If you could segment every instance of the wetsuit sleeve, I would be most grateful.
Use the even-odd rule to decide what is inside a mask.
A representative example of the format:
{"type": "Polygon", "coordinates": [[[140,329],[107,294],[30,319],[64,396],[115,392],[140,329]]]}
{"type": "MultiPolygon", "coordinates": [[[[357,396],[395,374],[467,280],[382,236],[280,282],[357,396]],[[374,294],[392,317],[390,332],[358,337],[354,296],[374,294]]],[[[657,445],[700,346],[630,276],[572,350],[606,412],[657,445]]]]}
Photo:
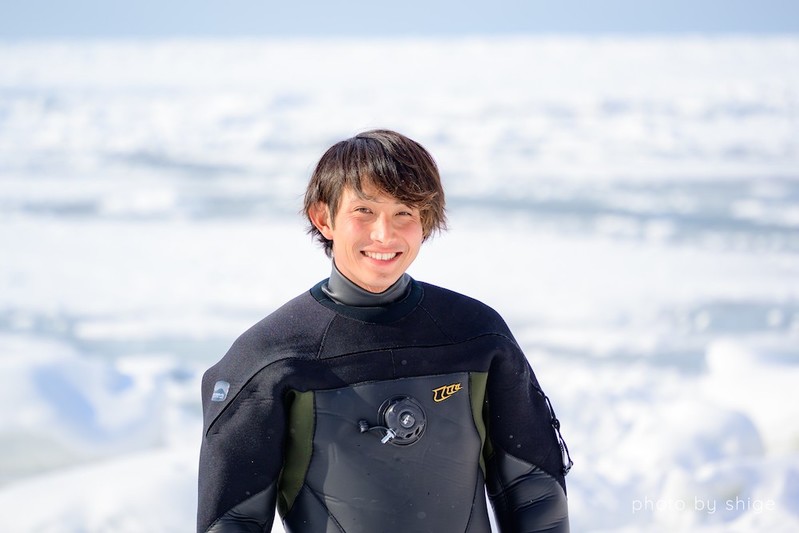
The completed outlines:
{"type": "Polygon", "coordinates": [[[513,349],[510,356],[497,358],[492,364],[488,380],[486,407],[489,434],[486,449],[486,472],[488,493],[501,533],[569,532],[569,525],[565,481],[564,457],[558,422],[527,361],[518,349],[513,349]]]}
{"type": "Polygon", "coordinates": [[[198,533],[268,533],[273,523],[277,493],[277,484],[282,458],[286,416],[283,402],[272,397],[271,392],[262,387],[257,379],[251,380],[237,392],[235,383],[230,383],[230,393],[233,397],[224,402],[209,401],[218,382],[210,369],[203,380],[203,397],[206,420],[200,454],[198,516],[197,527],[198,533]]]}

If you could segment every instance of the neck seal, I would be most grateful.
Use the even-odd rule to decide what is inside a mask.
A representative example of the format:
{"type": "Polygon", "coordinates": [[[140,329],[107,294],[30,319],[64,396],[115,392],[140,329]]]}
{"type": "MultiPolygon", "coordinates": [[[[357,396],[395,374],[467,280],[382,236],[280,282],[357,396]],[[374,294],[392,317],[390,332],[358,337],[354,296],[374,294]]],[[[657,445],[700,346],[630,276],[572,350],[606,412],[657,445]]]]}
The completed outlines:
{"type": "Polygon", "coordinates": [[[322,286],[322,290],[328,298],[339,304],[356,307],[380,307],[396,302],[406,297],[410,290],[411,277],[405,273],[385,291],[378,293],[369,292],[344,276],[333,261],[331,276],[322,286]]]}

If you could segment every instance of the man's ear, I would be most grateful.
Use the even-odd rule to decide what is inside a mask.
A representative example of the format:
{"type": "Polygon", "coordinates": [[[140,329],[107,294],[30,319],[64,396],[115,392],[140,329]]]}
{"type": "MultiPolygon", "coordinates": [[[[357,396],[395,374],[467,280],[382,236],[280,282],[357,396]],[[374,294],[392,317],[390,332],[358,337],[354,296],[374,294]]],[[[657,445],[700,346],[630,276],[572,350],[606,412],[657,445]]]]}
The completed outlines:
{"type": "Polygon", "coordinates": [[[326,239],[332,240],[332,221],[327,204],[322,202],[318,202],[309,209],[309,218],[314,226],[319,230],[326,239]]]}

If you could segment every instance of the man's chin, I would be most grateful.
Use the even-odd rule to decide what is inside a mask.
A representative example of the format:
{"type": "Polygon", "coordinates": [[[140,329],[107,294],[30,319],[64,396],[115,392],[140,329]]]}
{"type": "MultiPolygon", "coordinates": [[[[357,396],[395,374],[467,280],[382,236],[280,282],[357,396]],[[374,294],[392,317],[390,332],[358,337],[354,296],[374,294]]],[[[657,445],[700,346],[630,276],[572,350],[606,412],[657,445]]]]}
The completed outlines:
{"type": "Polygon", "coordinates": [[[396,282],[402,274],[395,276],[373,276],[365,280],[366,286],[361,287],[368,291],[376,294],[384,292],[396,282]]]}

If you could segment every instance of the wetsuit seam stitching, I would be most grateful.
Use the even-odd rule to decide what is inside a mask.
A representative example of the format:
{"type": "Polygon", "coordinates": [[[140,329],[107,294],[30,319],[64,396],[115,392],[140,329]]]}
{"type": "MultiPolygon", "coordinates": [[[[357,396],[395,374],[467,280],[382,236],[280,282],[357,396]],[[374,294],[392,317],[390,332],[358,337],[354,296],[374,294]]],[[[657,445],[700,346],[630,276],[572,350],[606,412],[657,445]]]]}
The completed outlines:
{"type": "Polygon", "coordinates": [[[333,515],[328,508],[321,497],[317,493],[314,489],[313,489],[306,483],[304,486],[316,500],[323,509],[330,519],[342,533],[346,533],[346,532],[339,522],[333,515]]]}
{"type": "MultiPolygon", "coordinates": [[[[507,488],[499,472],[494,472],[492,477],[496,479],[499,489],[497,493],[491,498],[492,500],[497,499],[501,500],[500,505],[500,509],[508,509],[510,504],[506,492],[507,488]]],[[[499,459],[495,452],[492,456],[493,462],[497,463],[499,459]]],[[[495,469],[499,469],[499,466],[495,464],[495,469]]],[[[500,516],[497,516],[497,520],[500,521],[500,516]]]]}
{"type": "MultiPolygon", "coordinates": [[[[325,360],[331,360],[343,357],[359,355],[367,353],[380,352],[392,352],[397,350],[414,349],[425,349],[447,347],[460,345],[480,339],[484,337],[497,336],[511,342],[515,347],[516,343],[511,338],[499,333],[486,333],[463,339],[457,340],[451,338],[442,332],[447,338],[448,342],[435,343],[431,344],[421,344],[415,345],[401,344],[373,349],[365,349],[337,354],[332,356],[324,357],[325,360]]],[[[292,359],[290,357],[285,359],[292,359]]]]}
{"type": "MultiPolygon", "coordinates": [[[[526,473],[529,474],[534,471],[539,471],[556,482],[559,487],[564,493],[566,496],[566,491],[556,475],[553,474],[539,464],[525,460],[509,452],[499,445],[494,445],[507,455],[531,467],[530,471],[526,473]]],[[[554,451],[559,451],[559,447],[555,446],[550,446],[550,449],[544,458],[548,458],[554,451]]],[[[512,487],[519,482],[515,482],[507,485],[507,486],[503,484],[503,491],[512,487]]]]}
{"type": "Polygon", "coordinates": [[[430,319],[436,326],[440,333],[446,337],[451,343],[455,343],[455,341],[443,328],[436,318],[430,313],[421,301],[417,307],[422,310],[430,319]]]}
{"type": "MultiPolygon", "coordinates": [[[[473,518],[475,513],[476,502],[475,500],[478,496],[478,489],[480,478],[479,472],[480,470],[479,463],[478,461],[477,474],[475,477],[475,485],[472,505],[471,507],[469,516],[463,533],[468,533],[473,518]]],[[[484,494],[482,498],[485,498],[484,494]]]]}
{"type": "Polygon", "coordinates": [[[322,334],[322,336],[319,342],[319,346],[316,355],[316,359],[320,361],[325,344],[326,339],[329,332],[336,317],[336,315],[333,315],[327,324],[322,334]]]}

